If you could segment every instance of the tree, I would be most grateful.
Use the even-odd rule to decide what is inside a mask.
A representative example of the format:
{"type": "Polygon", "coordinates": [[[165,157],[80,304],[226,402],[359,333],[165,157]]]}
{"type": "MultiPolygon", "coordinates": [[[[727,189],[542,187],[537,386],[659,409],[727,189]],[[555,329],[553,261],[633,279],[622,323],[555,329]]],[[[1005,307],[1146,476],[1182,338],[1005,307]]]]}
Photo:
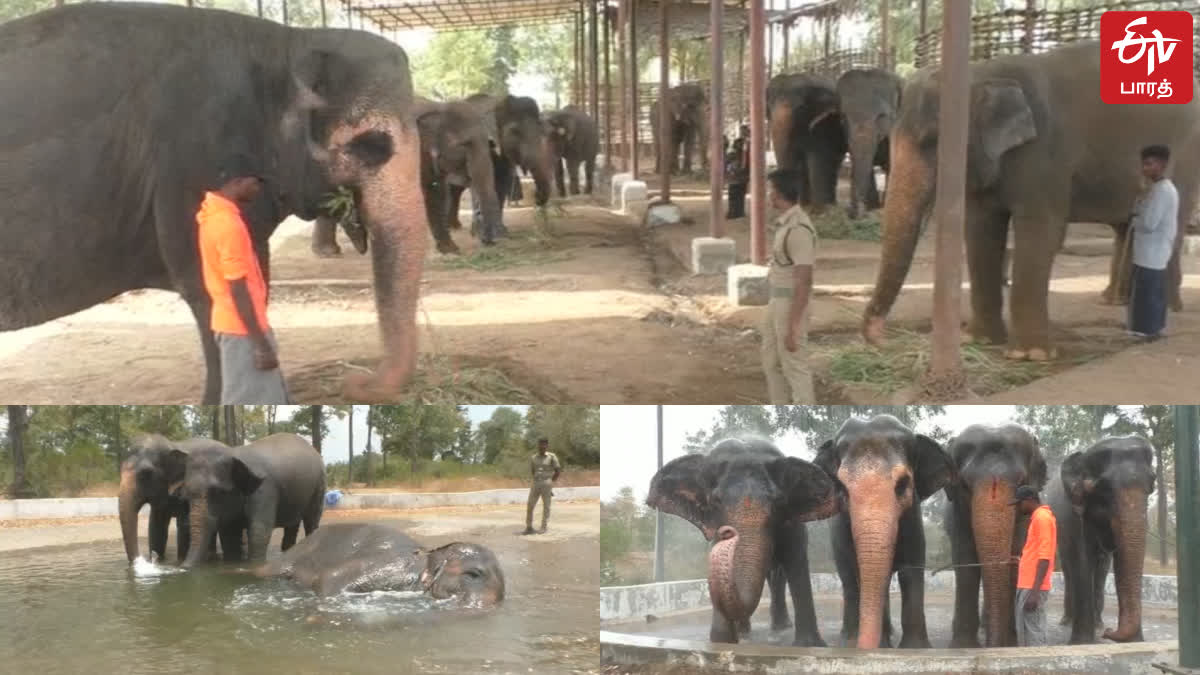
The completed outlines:
{"type": "Polygon", "coordinates": [[[545,88],[554,99],[539,101],[541,106],[551,106],[556,109],[562,107],[562,101],[568,98],[573,75],[572,36],[572,26],[566,23],[543,26],[523,26],[516,29],[516,42],[520,47],[520,58],[518,71],[522,74],[544,78],[546,82],[545,88]]]}
{"type": "Polygon", "coordinates": [[[524,420],[520,413],[511,407],[501,406],[496,408],[490,418],[480,424],[479,433],[483,445],[484,463],[495,464],[506,448],[510,447],[514,439],[520,442],[522,427],[524,420]]]}
{"type": "Polygon", "coordinates": [[[514,44],[515,29],[513,25],[504,25],[487,29],[485,33],[486,39],[495,47],[491,56],[491,64],[488,70],[488,80],[482,90],[493,95],[503,95],[508,93],[508,81],[511,76],[516,73],[519,62],[519,53],[514,44]]]}
{"type": "Polygon", "coordinates": [[[556,405],[530,405],[525,416],[525,433],[526,447],[534,447],[538,438],[546,437],[550,447],[564,463],[585,467],[598,466],[600,462],[600,446],[599,411],[598,406],[556,405]]]}
{"type": "Polygon", "coordinates": [[[464,410],[459,406],[452,404],[404,404],[398,405],[378,406],[376,423],[381,439],[381,449],[385,458],[392,453],[409,459],[410,473],[417,474],[419,460],[432,460],[453,447],[461,427],[468,424],[464,410]]]}
{"type": "Polygon", "coordinates": [[[423,52],[413,58],[413,77],[414,87],[418,95],[441,100],[461,99],[487,89],[492,80],[496,57],[496,48],[489,40],[486,30],[467,30],[436,33],[423,52]]]}
{"type": "Polygon", "coordinates": [[[348,473],[347,482],[348,485],[353,482],[353,462],[354,458],[353,447],[354,409],[354,405],[347,405],[348,424],[348,458],[347,469],[348,473]]]}
{"type": "Polygon", "coordinates": [[[321,454],[323,438],[329,434],[329,422],[331,418],[341,418],[345,416],[346,412],[345,406],[329,406],[316,405],[300,407],[293,415],[290,421],[291,431],[300,435],[309,437],[313,446],[319,454],[321,454]]]}
{"type": "Polygon", "coordinates": [[[29,484],[26,472],[25,435],[30,417],[24,405],[8,405],[7,409],[8,415],[8,431],[11,457],[13,468],[13,480],[9,487],[8,492],[10,498],[26,498],[34,496],[33,491],[29,484]]]}

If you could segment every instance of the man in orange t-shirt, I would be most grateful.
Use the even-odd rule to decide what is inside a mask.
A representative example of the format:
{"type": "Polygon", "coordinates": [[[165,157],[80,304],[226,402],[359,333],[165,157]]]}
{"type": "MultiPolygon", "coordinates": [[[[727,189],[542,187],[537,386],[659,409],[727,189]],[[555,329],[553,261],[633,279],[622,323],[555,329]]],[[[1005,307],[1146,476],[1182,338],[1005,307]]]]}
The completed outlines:
{"type": "Polygon", "coordinates": [[[277,345],[267,319],[267,285],[239,204],[251,203],[261,191],[263,178],[252,159],[244,155],[234,155],[220,169],[217,190],[207,192],[197,214],[199,252],[204,284],[212,302],[211,325],[220,351],[222,384],[221,404],[289,404],[285,383],[278,364],[277,345]]]}
{"type": "Polygon", "coordinates": [[[1027,484],[1018,488],[1010,505],[1017,505],[1021,514],[1030,515],[1029,531],[1019,560],[1015,614],[1018,646],[1046,646],[1046,608],[1055,562],[1057,539],[1056,519],[1049,506],[1041,504],[1037,489],[1027,484]]]}

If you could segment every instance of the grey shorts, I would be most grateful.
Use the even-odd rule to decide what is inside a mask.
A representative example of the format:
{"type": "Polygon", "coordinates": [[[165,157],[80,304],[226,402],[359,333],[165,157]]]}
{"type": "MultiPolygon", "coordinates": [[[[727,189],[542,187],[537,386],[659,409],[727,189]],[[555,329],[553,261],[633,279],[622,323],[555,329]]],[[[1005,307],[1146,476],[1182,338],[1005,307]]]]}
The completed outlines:
{"type": "MultiPolygon", "coordinates": [[[[290,404],[285,382],[279,367],[268,372],[255,368],[254,357],[255,350],[253,342],[248,336],[216,333],[215,337],[220,352],[222,385],[220,404],[290,404]]],[[[277,344],[272,330],[267,332],[267,339],[278,354],[277,344]]]]}

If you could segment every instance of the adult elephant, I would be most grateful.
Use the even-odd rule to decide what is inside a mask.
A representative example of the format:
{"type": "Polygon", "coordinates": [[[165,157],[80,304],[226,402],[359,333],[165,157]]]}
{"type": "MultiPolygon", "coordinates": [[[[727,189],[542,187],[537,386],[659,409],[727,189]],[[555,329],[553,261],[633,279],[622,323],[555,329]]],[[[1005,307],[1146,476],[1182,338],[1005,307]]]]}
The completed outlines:
{"type": "Polygon", "coordinates": [[[493,606],[504,599],[505,579],[498,560],[491,550],[479,544],[456,542],[433,548],[423,547],[395,526],[379,523],[335,523],[323,527],[275,560],[256,568],[253,573],[261,577],[276,576],[286,578],[323,596],[341,592],[406,591],[422,591],[439,600],[452,599],[463,605],[478,607],[493,606]]]}
{"type": "MultiPolygon", "coordinates": [[[[493,243],[500,224],[500,201],[495,191],[492,157],[488,142],[494,131],[487,123],[492,101],[487,99],[470,102],[439,103],[428,101],[418,101],[416,116],[421,143],[421,184],[427,217],[438,251],[444,253],[458,253],[459,249],[448,232],[452,226],[461,227],[456,213],[450,213],[450,189],[471,186],[473,199],[479,199],[484,217],[483,238],[485,244],[493,243]]],[[[319,216],[313,230],[314,251],[336,249],[335,222],[319,216]]],[[[361,244],[355,236],[358,229],[351,227],[345,230],[361,254],[367,247],[364,236],[361,244]]]]}
{"type": "MultiPolygon", "coordinates": [[[[1083,41],[1040,54],[1007,56],[970,65],[970,113],[966,205],[966,242],[972,309],[969,332],[975,339],[1007,344],[1006,356],[1013,359],[1045,360],[1054,357],[1047,301],[1053,261],[1064,240],[1068,222],[1126,223],[1141,185],[1139,151],[1149,144],[1165,144],[1171,148],[1174,179],[1179,191],[1181,222],[1169,268],[1172,305],[1179,310],[1179,247],[1188,217],[1194,212],[1200,180],[1200,98],[1183,105],[1106,105],[1099,99],[1100,45],[1083,41]],[[1011,279],[1011,334],[1003,319],[1003,255],[1010,226],[1015,240],[1011,279]]],[[[872,343],[882,342],[885,319],[907,275],[921,228],[934,200],[940,91],[938,70],[921,70],[907,82],[891,140],[892,179],[884,209],[883,257],[873,294],[864,314],[863,336],[872,343]]],[[[1113,254],[1118,257],[1124,243],[1118,236],[1113,254]]]]}
{"type": "MultiPolygon", "coordinates": [[[[495,129],[493,160],[493,175],[496,193],[500,199],[501,219],[497,234],[503,234],[502,210],[505,201],[512,193],[518,169],[523,169],[533,174],[535,185],[535,203],[542,207],[549,201],[552,170],[552,153],[542,121],[538,104],[531,98],[508,95],[497,99],[486,94],[476,94],[465,99],[469,103],[486,106],[491,101],[491,119],[485,119],[485,126],[495,129]]],[[[450,186],[451,213],[456,219],[464,186],[450,186]]],[[[473,220],[472,230],[482,234],[482,225],[473,220]]]]}
{"type": "Polygon", "coordinates": [[[1016,646],[1013,606],[1016,582],[1016,568],[1010,564],[1011,557],[1021,553],[1029,523],[1009,504],[1018,486],[1031,485],[1040,491],[1047,481],[1046,465],[1037,439],[1024,428],[1012,423],[999,426],[975,425],[967,427],[950,442],[948,448],[956,467],[957,479],[945,488],[948,499],[945,525],[950,541],[955,574],[955,602],[951,647],[979,647],[979,590],[982,577],[986,646],[1016,646]]]}
{"type": "MultiPolygon", "coordinates": [[[[225,560],[241,560],[242,531],[247,530],[248,556],[250,560],[263,561],[274,527],[284,527],[282,550],[286,551],[294,545],[302,522],[307,537],[317,529],[324,509],[325,473],[321,457],[309,443],[295,434],[282,433],[271,435],[237,448],[203,448],[194,450],[187,455],[185,478],[178,492],[190,502],[191,538],[203,542],[218,532],[225,560]]],[[[182,565],[189,568],[200,562],[199,550],[192,549],[182,565]]]]}
{"type": "Polygon", "coordinates": [[[143,434],[132,440],[129,455],[121,465],[118,499],[119,517],[125,549],[130,563],[139,557],[138,526],[138,514],[143,505],[150,504],[148,539],[150,551],[164,561],[170,521],[175,518],[177,553],[180,562],[188,556],[190,544],[189,503],[171,491],[184,481],[187,457],[193,450],[207,448],[227,449],[227,445],[211,439],[197,438],[173,441],[157,434],[143,434]]]}
{"type": "Polygon", "coordinates": [[[582,163],[585,175],[584,193],[589,195],[593,194],[593,184],[597,154],[599,149],[598,138],[598,130],[595,122],[582,110],[574,106],[568,106],[547,116],[548,134],[553,153],[555,180],[559,196],[567,197],[566,187],[564,183],[564,168],[569,179],[571,195],[580,195],[579,170],[582,163]]]}
{"type": "Polygon", "coordinates": [[[872,68],[849,70],[838,78],[836,86],[841,118],[845,126],[851,165],[851,188],[849,214],[854,219],[860,215],[860,206],[877,210],[882,204],[875,180],[874,167],[879,165],[886,173],[889,168],[889,137],[898,113],[903,84],[900,77],[887,70],[872,68]]]}
{"type": "Polygon", "coordinates": [[[1057,521],[1059,560],[1065,583],[1065,622],[1072,625],[1070,644],[1094,642],[1104,597],[1104,585],[1111,559],[1118,599],[1118,626],[1104,630],[1103,638],[1120,642],[1143,640],[1141,621],[1141,590],[1147,526],[1147,499],[1154,490],[1156,475],[1153,463],[1154,449],[1150,442],[1140,436],[1105,438],[1086,450],[1069,455],[1061,467],[1061,480],[1052,481],[1049,500],[1057,521]]]}
{"type": "Polygon", "coordinates": [[[314,222],[311,249],[316,256],[322,258],[337,257],[341,255],[341,248],[336,239],[336,231],[339,225],[350,240],[358,253],[363,254],[367,253],[369,246],[367,229],[358,224],[334,218],[326,209],[322,208],[314,222]]]}
{"type": "Polygon", "coordinates": [[[374,399],[402,388],[416,366],[415,314],[426,242],[423,202],[418,185],[419,153],[407,56],[396,44],[367,33],[329,29],[299,29],[231,12],[138,3],[91,3],[48,10],[0,25],[0,118],[7,121],[0,135],[0,179],[6,202],[0,222],[0,331],[39,324],[98,304],[128,290],[149,287],[176,290],[188,304],[197,322],[207,369],[203,402],[216,404],[220,389],[219,355],[210,326],[211,303],[201,281],[194,220],[205,191],[214,188],[221,163],[233,151],[251,156],[271,177],[266,189],[246,215],[264,274],[269,274],[268,237],[287,214],[315,219],[321,198],[336,185],[350,185],[359,195],[360,212],[373,240],[375,294],[385,357],[376,374],[348,376],[344,393],[355,399],[374,399]]]}
{"type": "Polygon", "coordinates": [[[794,73],[777,75],[770,80],[766,91],[768,122],[777,164],[781,169],[790,169],[797,172],[801,205],[818,210],[835,204],[838,174],[847,151],[846,131],[840,115],[840,102],[835,84],[816,74],[794,73]]]}
{"type": "Polygon", "coordinates": [[[892,573],[898,574],[902,599],[902,638],[898,646],[906,648],[930,648],[924,612],[924,589],[925,541],[920,503],[952,481],[954,465],[942,447],[929,437],[917,434],[891,415],[880,415],[868,420],[852,419],[845,421],[834,437],[821,445],[814,463],[825,471],[836,487],[838,511],[831,524],[831,540],[844,598],[842,638],[860,648],[891,647],[891,628],[888,590],[892,573]]]}
{"type": "Polygon", "coordinates": [[[740,634],[749,634],[749,618],[758,606],[765,578],[770,582],[772,629],[789,626],[784,588],[790,588],[795,619],[794,646],[825,646],[816,622],[807,557],[807,533],[803,522],[830,517],[837,508],[831,479],[815,465],[794,457],[786,457],[769,441],[728,439],[719,443],[706,455],[692,454],[670,461],[652,478],[646,502],[649,506],[684,518],[696,525],[713,545],[709,557],[709,587],[713,608],[710,641],[736,643],[740,634]]]}
{"type": "MultiPolygon", "coordinates": [[[[671,173],[679,172],[679,157],[681,149],[683,154],[682,169],[684,173],[691,173],[693,152],[698,155],[701,166],[706,169],[709,165],[707,141],[708,127],[708,99],[704,90],[699,84],[685,83],[669,89],[665,98],[670,120],[669,156],[671,173]]],[[[662,96],[650,104],[650,125],[655,157],[656,174],[662,171],[659,147],[661,133],[659,111],[664,100],[662,96]]]]}

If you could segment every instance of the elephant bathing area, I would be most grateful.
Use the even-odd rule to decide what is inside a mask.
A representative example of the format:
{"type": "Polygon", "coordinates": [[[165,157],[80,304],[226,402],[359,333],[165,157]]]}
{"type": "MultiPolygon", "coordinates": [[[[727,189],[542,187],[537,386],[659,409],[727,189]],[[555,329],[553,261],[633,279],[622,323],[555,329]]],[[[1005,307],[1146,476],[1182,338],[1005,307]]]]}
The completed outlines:
{"type": "MultiPolygon", "coordinates": [[[[78,673],[321,673],[595,673],[597,648],[597,504],[593,501],[556,502],[552,531],[535,537],[519,537],[525,506],[477,506],[413,509],[327,510],[323,523],[374,521],[397,526],[430,545],[473,540],[496,552],[507,583],[504,602],[492,610],[443,608],[420,592],[379,592],[318,596],[281,580],[262,580],[231,574],[225,565],[182,572],[174,563],[175,543],[167,544],[169,564],[161,567],[140,559],[132,567],[126,562],[117,517],[75,518],[68,521],[0,521],[0,661],[3,672],[55,674],[78,673]]],[[[280,530],[276,530],[267,559],[279,556],[280,530]]]]}
{"type": "MultiPolygon", "coordinates": [[[[485,249],[463,229],[454,233],[461,255],[428,254],[422,286],[419,372],[406,395],[414,399],[509,403],[527,402],[686,403],[766,402],[758,329],[766,308],[734,305],[727,300],[725,275],[694,276],[689,272],[692,239],[707,234],[707,186],[677,179],[673,199],[683,209],[684,223],[647,229],[592,197],[578,196],[552,204],[543,216],[527,203],[505,209],[510,236],[485,249]]],[[[1110,228],[1076,223],[1055,263],[1048,303],[1059,359],[1044,363],[1005,361],[1002,346],[965,346],[963,353],[974,401],[1004,403],[1085,403],[1104,400],[1119,388],[1127,400],[1166,401],[1200,393],[1200,381],[1178,375],[1200,369],[1200,262],[1184,257],[1183,311],[1170,313],[1170,339],[1137,345],[1122,331],[1125,307],[1101,305],[1112,249],[1110,228]]],[[[116,395],[160,404],[198,401],[204,387],[204,365],[192,315],[177,294],[144,289],[41,326],[0,334],[0,389],[21,392],[28,403],[107,401],[116,395]]],[[[819,403],[902,403],[916,395],[908,389],[928,362],[933,266],[933,227],[921,238],[907,282],[890,315],[891,337],[882,350],[866,346],[857,332],[875,280],[880,251],[877,234],[836,223],[821,234],[809,331],[819,403]]],[[[282,367],[295,402],[337,403],[345,373],[375,367],[380,355],[369,255],[359,255],[340,231],[341,257],[317,258],[310,249],[311,224],[291,218],[272,235],[271,321],[279,342],[282,367]]],[[[727,226],[742,259],[750,244],[743,219],[727,226]]],[[[969,316],[969,295],[963,292],[963,317],[969,316]]]]}

